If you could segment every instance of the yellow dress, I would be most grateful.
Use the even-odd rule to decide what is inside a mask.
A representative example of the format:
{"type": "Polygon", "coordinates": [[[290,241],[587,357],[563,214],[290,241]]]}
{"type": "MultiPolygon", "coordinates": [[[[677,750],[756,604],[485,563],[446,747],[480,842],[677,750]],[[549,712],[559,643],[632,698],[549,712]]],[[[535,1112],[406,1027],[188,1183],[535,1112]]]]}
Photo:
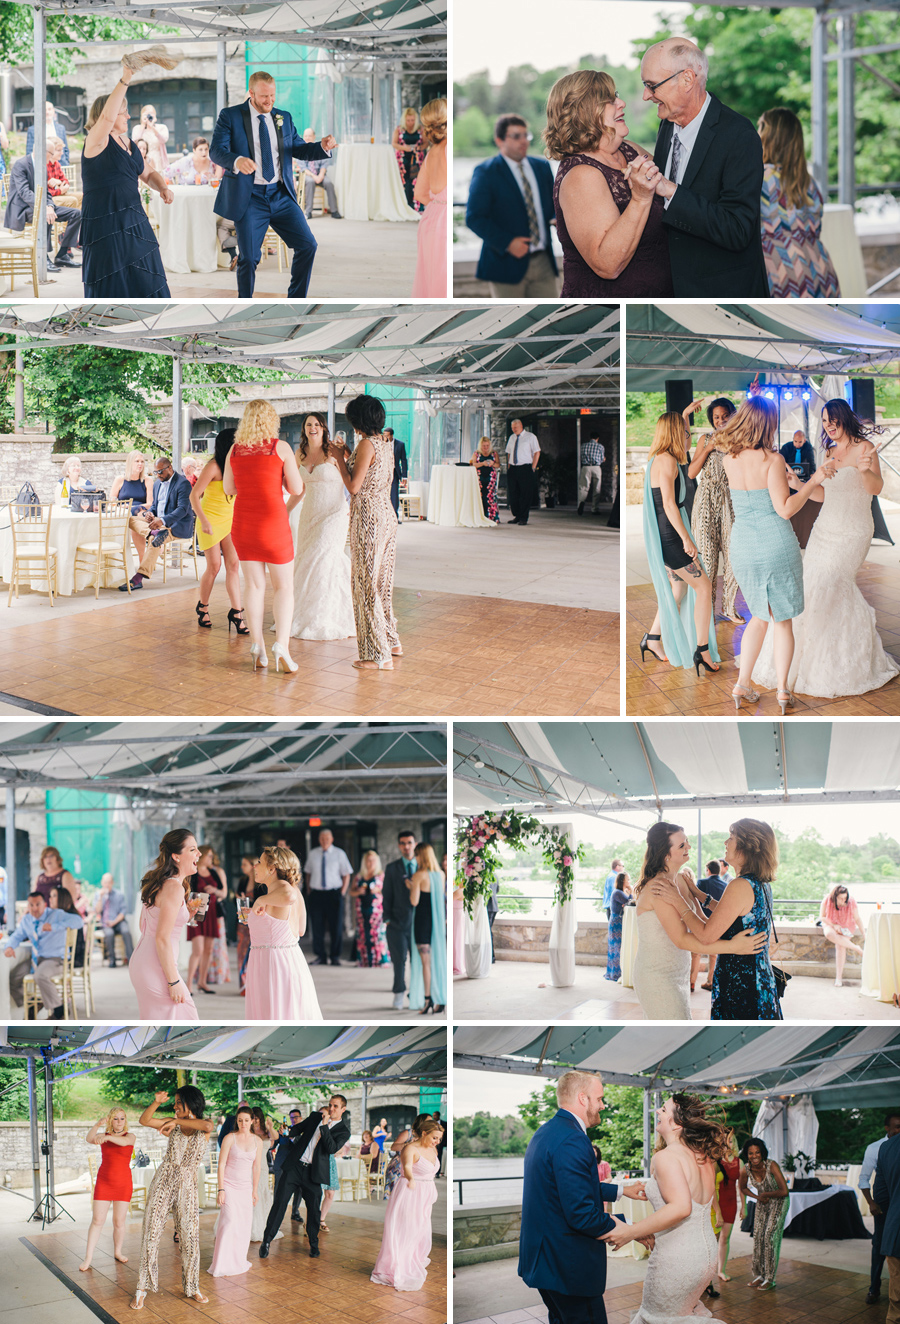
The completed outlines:
{"type": "Polygon", "coordinates": [[[235,498],[224,493],[222,480],[213,480],[207,485],[200,498],[202,509],[212,528],[212,534],[206,534],[198,522],[197,537],[198,546],[202,551],[218,543],[231,533],[235,498]]]}

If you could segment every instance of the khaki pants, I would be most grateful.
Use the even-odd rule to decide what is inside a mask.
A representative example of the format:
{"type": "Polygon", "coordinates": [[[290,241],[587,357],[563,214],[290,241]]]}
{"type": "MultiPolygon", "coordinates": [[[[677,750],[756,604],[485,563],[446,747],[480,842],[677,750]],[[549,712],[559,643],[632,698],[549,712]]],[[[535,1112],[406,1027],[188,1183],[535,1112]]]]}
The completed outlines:
{"type": "Polygon", "coordinates": [[[541,251],[531,255],[527,274],[523,280],[514,284],[490,283],[491,294],[492,298],[559,298],[560,280],[554,271],[546,251],[541,251]]]}
{"type": "Polygon", "coordinates": [[[578,494],[579,503],[587,502],[593,490],[592,509],[596,512],[600,502],[602,482],[602,466],[593,465],[582,465],[579,473],[578,494]]]}
{"type": "Polygon", "coordinates": [[[149,578],[152,574],[160,555],[165,549],[165,542],[155,547],[150,540],[157,533],[166,532],[166,542],[172,537],[171,530],[153,530],[147,520],[139,516],[131,516],[129,520],[129,528],[137,533],[146,540],[145,551],[137,572],[144,576],[149,578]]]}
{"type": "Polygon", "coordinates": [[[900,1319],[900,1258],[887,1255],[886,1259],[889,1275],[889,1304],[886,1316],[886,1324],[896,1324],[900,1319]]]}
{"type": "MultiPolygon", "coordinates": [[[[51,979],[62,974],[65,962],[60,958],[44,958],[38,960],[34,976],[44,1007],[50,1012],[62,1004],[62,995],[51,979]]],[[[10,995],[16,1006],[22,1006],[24,1001],[23,985],[25,977],[31,972],[30,962],[22,961],[10,972],[10,995]]]]}

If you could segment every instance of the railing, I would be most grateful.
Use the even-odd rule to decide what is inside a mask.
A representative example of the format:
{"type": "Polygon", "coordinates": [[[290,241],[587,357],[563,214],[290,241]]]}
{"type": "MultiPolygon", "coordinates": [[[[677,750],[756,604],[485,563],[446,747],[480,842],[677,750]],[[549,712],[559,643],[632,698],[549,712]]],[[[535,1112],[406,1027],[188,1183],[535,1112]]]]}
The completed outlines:
{"type": "MultiPolygon", "coordinates": [[[[789,919],[804,919],[811,914],[817,917],[822,899],[798,899],[788,898],[782,899],[774,898],[774,911],[776,918],[789,919]]],[[[527,900],[548,901],[552,899],[545,894],[513,893],[500,890],[497,895],[498,904],[505,899],[512,901],[527,900]]],[[[582,893],[577,896],[577,901],[597,903],[597,914],[600,919],[604,912],[599,908],[600,892],[593,895],[582,893]]]]}
{"type": "Polygon", "coordinates": [[[524,1180],[524,1174],[512,1174],[505,1176],[499,1176],[483,1178],[453,1178],[454,1183],[458,1188],[458,1203],[461,1208],[463,1205],[463,1186],[467,1183],[471,1183],[513,1181],[520,1181],[524,1180]]]}

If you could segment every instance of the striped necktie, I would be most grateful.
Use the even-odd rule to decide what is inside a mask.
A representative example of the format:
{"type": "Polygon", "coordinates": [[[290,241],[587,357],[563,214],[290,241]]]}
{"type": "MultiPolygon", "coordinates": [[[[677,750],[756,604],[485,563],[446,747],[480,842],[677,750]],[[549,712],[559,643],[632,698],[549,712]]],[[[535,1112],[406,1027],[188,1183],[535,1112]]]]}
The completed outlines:
{"type": "Polygon", "coordinates": [[[529,236],[531,244],[535,245],[540,243],[540,231],[533,192],[521,161],[516,163],[521,177],[529,229],[529,236]]]}
{"type": "Polygon", "coordinates": [[[676,125],[673,131],[672,157],[669,177],[669,181],[677,184],[678,180],[678,172],[681,160],[682,149],[682,145],[676,125]]]}

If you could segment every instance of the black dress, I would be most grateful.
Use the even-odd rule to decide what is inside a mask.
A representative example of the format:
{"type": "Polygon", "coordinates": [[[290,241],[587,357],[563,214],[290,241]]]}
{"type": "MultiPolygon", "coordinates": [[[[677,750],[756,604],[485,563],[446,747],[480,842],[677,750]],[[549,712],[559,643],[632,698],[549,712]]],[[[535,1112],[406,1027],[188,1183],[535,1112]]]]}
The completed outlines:
{"type": "Polygon", "coordinates": [[[421,892],[418,904],[414,910],[414,940],[417,945],[430,945],[432,937],[432,906],[430,893],[421,892]]]}
{"type": "Polygon", "coordinates": [[[130,142],[127,152],[111,135],[104,151],[93,157],[82,156],[83,197],[81,234],[84,295],[91,298],[169,298],[170,294],[156,238],[141,205],[138,180],[146,164],[137,144],[130,142]]]}
{"type": "MultiPolygon", "coordinates": [[[[683,545],[683,535],[679,534],[672,525],[665,511],[661,489],[651,486],[663,560],[666,567],[673,570],[683,569],[692,563],[692,559],[685,551],[683,545]]],[[[684,510],[683,501],[679,501],[679,510],[684,510]]]]}

